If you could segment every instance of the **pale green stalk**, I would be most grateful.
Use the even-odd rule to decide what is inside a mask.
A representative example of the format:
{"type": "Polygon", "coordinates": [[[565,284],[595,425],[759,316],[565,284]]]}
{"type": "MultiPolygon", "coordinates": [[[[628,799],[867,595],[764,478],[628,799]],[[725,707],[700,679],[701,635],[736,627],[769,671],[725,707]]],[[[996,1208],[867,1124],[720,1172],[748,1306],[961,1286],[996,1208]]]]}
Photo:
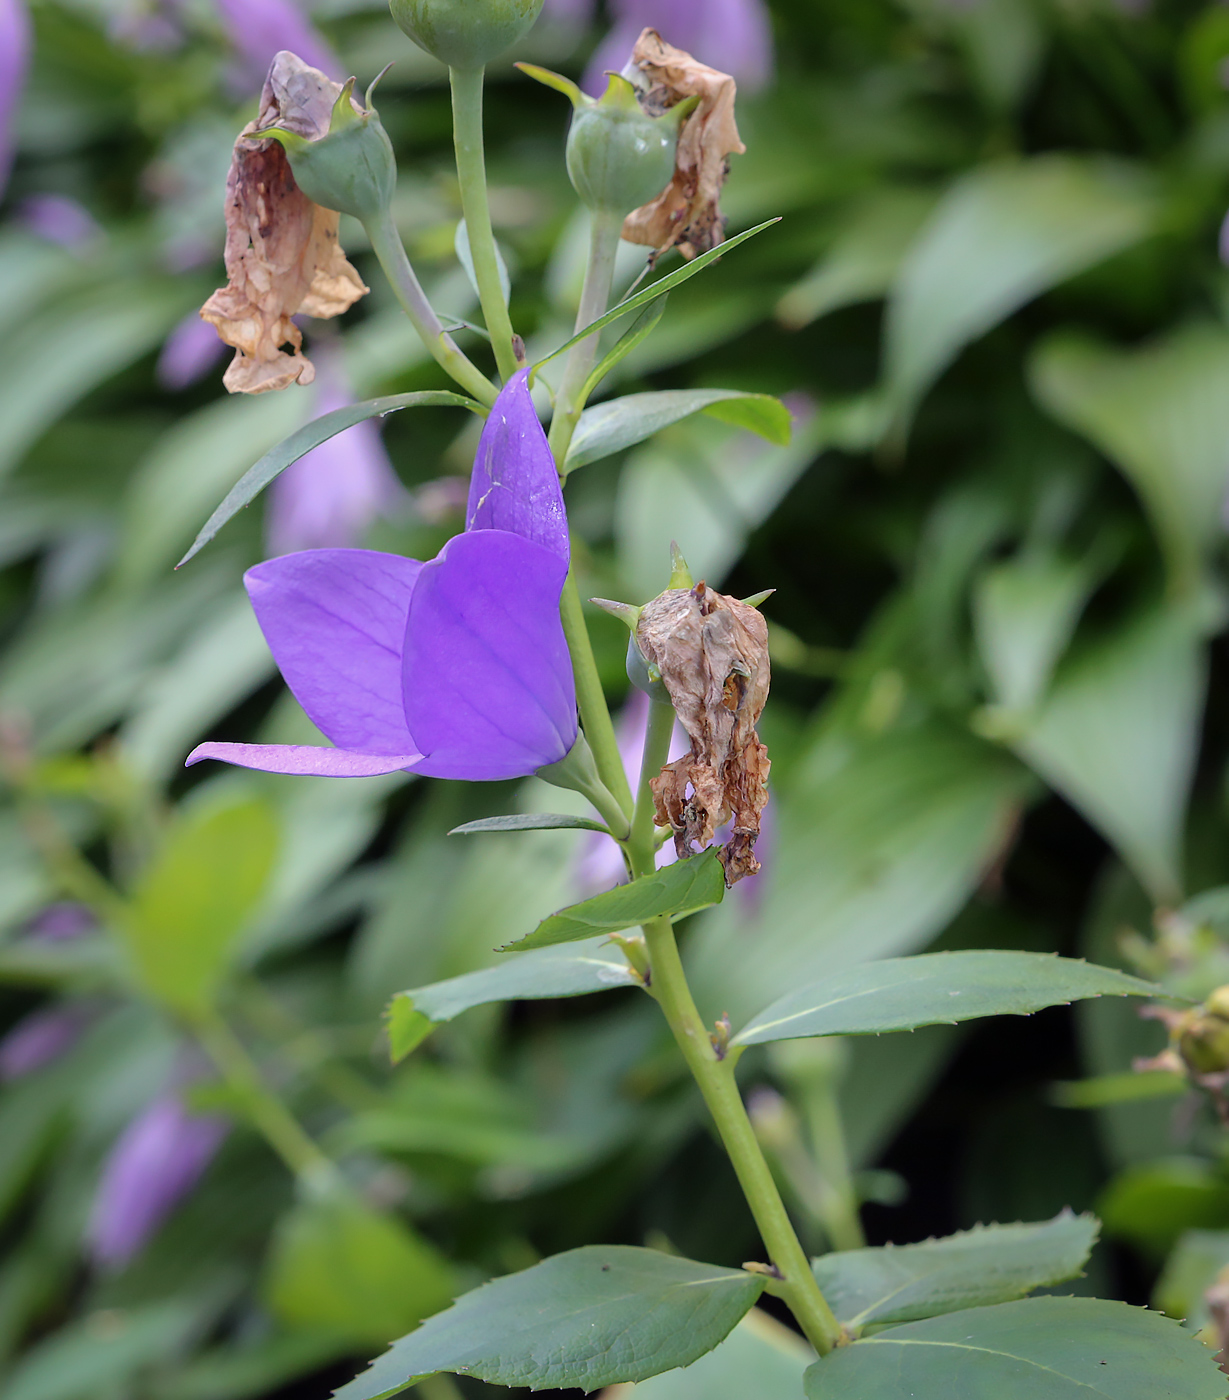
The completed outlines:
{"type": "Polygon", "coordinates": [[[483,69],[466,70],[450,68],[455,153],[462,207],[480,303],[500,374],[506,383],[519,367],[514,345],[514,335],[504,295],[490,215],[485,167],[483,133],[483,69]]]}
{"type": "Polygon", "coordinates": [[[497,397],[497,390],[459,348],[447,332],[431,307],[411,265],[390,212],[386,211],[366,226],[375,253],[401,305],[429,352],[453,379],[489,409],[497,397]]]}
{"type": "Polygon", "coordinates": [[[804,1100],[813,1153],[824,1190],[822,1221],[833,1247],[840,1251],[863,1248],[866,1242],[859,1214],[857,1194],[853,1183],[834,1074],[827,1074],[808,1087],[804,1100]]]}

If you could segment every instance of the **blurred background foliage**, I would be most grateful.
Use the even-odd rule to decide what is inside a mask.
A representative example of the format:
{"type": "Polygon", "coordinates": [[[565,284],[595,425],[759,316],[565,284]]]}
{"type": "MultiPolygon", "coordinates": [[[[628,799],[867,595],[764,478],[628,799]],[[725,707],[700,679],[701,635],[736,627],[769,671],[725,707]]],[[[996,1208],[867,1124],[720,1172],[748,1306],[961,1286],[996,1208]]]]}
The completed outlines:
{"type": "MultiPolygon", "coordinates": [[[[356,225],[342,233],[374,290],[342,323],[307,329],[332,385],[232,400],[189,317],[221,279],[222,193],[231,142],[252,112],[260,75],[214,0],[33,0],[34,47],[0,233],[0,710],[6,783],[0,817],[0,1354],[6,1400],[194,1400],[317,1395],[461,1288],[582,1242],[648,1242],[734,1266],[759,1249],[736,1186],[654,1009],[630,993],[468,1012],[390,1071],[378,1019],[392,992],[490,964],[494,949],[610,875],[580,831],[448,838],[459,821],[560,802],[535,784],[468,787],[394,777],[345,783],[181,767],[200,738],[311,741],[311,727],[281,686],[240,587],[274,526],[252,507],[181,573],[171,569],[219,498],[256,458],[340,391],[359,397],[437,386],[439,377],[383,289],[356,225]],[[296,1150],[328,1154],[357,1190],[348,1206],[303,1187],[251,1126],[262,1105],[211,1069],[200,1044],[263,1075],[309,1133],[296,1150]]],[[[763,728],[775,762],[764,874],[687,927],[684,949],[705,1014],[743,1019],[808,975],[931,946],[1046,949],[1144,970],[1200,997],[1229,978],[1224,502],[1229,481],[1229,278],[1217,250],[1229,189],[1229,8],[1178,0],[771,0],[776,77],[739,100],[743,138],[725,201],[732,231],[779,213],[784,221],[672,296],[659,332],[618,368],[618,389],[733,387],[785,395],[796,415],[793,445],[775,448],[712,416],[693,417],[569,480],[584,593],[644,600],[664,586],[672,537],[700,577],[741,596],[771,585],[775,688],[763,728]]],[[[746,1056],[746,1089],[811,1247],[842,1241],[837,1196],[856,1190],[872,1244],[1095,1207],[1105,1223],[1085,1287],[1206,1323],[1202,1293],[1229,1257],[1229,1162],[1214,1112],[1175,1075],[1130,1076],[1131,1059],[1163,1048],[1164,1030],[1110,999],[1037,1017],[746,1056]]],[[[487,102],[493,213],[532,358],[569,334],[585,235],[562,169],[565,105],[507,66],[492,71],[487,102]]],[[[393,58],[380,109],[400,155],[399,223],[440,312],[472,317],[475,301],[457,261],[447,88],[373,0],[321,0],[310,17],[346,72],[366,80],[393,58]]],[[[392,416],[381,435],[403,490],[383,488],[365,543],[426,557],[454,530],[477,427],[453,409],[392,416]]],[[[674,1374],[641,1387],[662,1400],[789,1382],[803,1364],[791,1339],[760,1313],[725,1345],[720,1375],[674,1374]]],[[[555,3],[519,56],[579,74],[608,23],[583,5],[555,3]]],[[[592,622],[612,699],[625,694],[620,625],[598,614],[592,622]]]]}

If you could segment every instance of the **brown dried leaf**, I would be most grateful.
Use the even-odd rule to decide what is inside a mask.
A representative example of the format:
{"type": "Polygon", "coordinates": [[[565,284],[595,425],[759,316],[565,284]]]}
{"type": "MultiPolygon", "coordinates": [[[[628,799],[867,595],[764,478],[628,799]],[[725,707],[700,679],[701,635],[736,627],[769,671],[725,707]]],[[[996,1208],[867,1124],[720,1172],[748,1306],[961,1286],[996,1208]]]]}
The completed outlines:
{"type": "Polygon", "coordinates": [[[200,313],[237,352],[223,379],[229,392],[261,393],[312,381],[316,370],[301,352],[302,335],[291,318],[299,312],[324,319],[340,315],[368,290],[341,250],[338,240],[339,213],[315,205],[298,189],[282,146],[273,139],[252,140],[252,133],[277,125],[312,141],[328,133],[332,108],[342,87],[286,50],[277,54],[265,82],[258,117],[246,126],[235,143],[227,183],[225,264],[230,282],[212,295],[200,313]]]}
{"type": "Polygon", "coordinates": [[[646,27],[639,36],[624,74],[636,85],[642,108],[655,117],[692,95],[700,97],[699,105],[683,123],[679,138],[673,180],[655,200],[626,216],[621,237],[630,242],[652,246],[657,256],[676,244],[688,259],[724,241],[724,222],[719,207],[720,193],[728,173],[728,155],[745,151],[735,121],[736,81],[664,42],[656,31],[646,27]]]}
{"type": "Polygon", "coordinates": [[[770,679],[766,621],[754,608],[699,584],[692,589],[670,589],[641,609],[635,638],[647,661],[657,669],[692,745],[689,753],[664,767],[652,784],[658,823],[671,826],[680,858],[711,843],[716,828],[733,819],[732,833],[721,853],[728,886],[760,869],[753,852],[767,798],[768,754],[755,729],[768,697],[770,679]]]}

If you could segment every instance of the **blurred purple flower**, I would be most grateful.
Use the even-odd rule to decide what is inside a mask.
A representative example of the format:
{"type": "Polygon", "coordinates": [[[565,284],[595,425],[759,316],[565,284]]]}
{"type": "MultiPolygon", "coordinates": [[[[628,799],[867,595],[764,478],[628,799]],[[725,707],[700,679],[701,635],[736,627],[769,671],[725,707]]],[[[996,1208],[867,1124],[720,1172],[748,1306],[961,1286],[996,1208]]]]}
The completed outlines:
{"type": "Polygon", "coordinates": [[[169,391],[179,391],[198,381],[228,353],[228,347],[220,340],[215,327],[201,319],[195,310],[178,323],[164,342],[156,366],[155,375],[160,386],[169,391]]]}
{"type": "Polygon", "coordinates": [[[182,0],[129,0],[128,5],[110,18],[108,25],[108,36],[119,46],[141,53],[169,53],[182,46],[187,36],[181,20],[182,0]]]}
{"type": "Polygon", "coordinates": [[[226,1120],[217,1116],[191,1114],[177,1093],[166,1091],[145,1108],[119,1136],[105,1162],[86,1231],[87,1249],[97,1265],[112,1269],[121,1268],[140,1251],[184,1196],[192,1190],[211,1162],[230,1128],[226,1120]]]}
{"type": "Polygon", "coordinates": [[[588,66],[581,86],[595,96],[605,88],[604,72],[622,70],[643,27],[652,27],[672,46],[685,50],[702,63],[729,74],[749,92],[768,84],[774,70],[771,22],[763,0],[610,0],[610,10],[616,24],[596,50],[588,66]]]}
{"type": "MultiPolygon", "coordinates": [[[[266,518],[267,553],[272,556],[314,548],[337,548],[358,545],[375,518],[389,514],[408,499],[385,451],[376,419],[365,420],[335,435],[292,464],[273,482],[266,518]]],[[[318,416],[353,403],[336,353],[316,353],[317,385],[315,408],[318,416]]]]}
{"type": "Polygon", "coordinates": [[[250,569],[244,579],[258,620],[285,679],[307,714],[335,747],[206,743],[193,750],[188,765],[211,757],[262,771],[358,777],[409,769],[430,776],[476,781],[521,777],[565,758],[578,736],[574,682],[558,606],[569,563],[567,524],[555,466],[521,371],[503,389],[483,429],[471,481],[466,528],[427,563],[366,550],[324,549],[282,556],[250,569]]]}
{"type": "Polygon", "coordinates": [[[21,201],[16,210],[16,221],[38,237],[74,252],[84,252],[104,238],[103,230],[86,208],[76,200],[64,195],[46,193],[32,195],[21,201]]]}
{"type": "Polygon", "coordinates": [[[1218,242],[1218,250],[1220,259],[1224,264],[1229,265],[1229,213],[1226,214],[1220,228],[1218,242]]]}
{"type": "Polygon", "coordinates": [[[336,79],[344,78],[339,61],[328,44],[306,17],[296,0],[214,0],[228,38],[238,55],[243,85],[257,92],[264,81],[275,55],[282,50],[292,51],[307,63],[336,79]]]}
{"type": "Polygon", "coordinates": [[[594,19],[596,8],[596,0],[545,0],[541,14],[546,20],[575,27],[587,26],[594,19]]]}
{"type": "Polygon", "coordinates": [[[98,930],[98,921],[92,910],[86,905],[68,900],[48,905],[30,920],[24,929],[28,937],[50,941],[68,941],[98,930]]]}
{"type": "Polygon", "coordinates": [[[75,1044],[90,1020],[89,1013],[79,1006],[58,1005],[37,1010],[24,1017],[0,1040],[0,1079],[12,1081],[31,1073],[58,1058],[75,1044]]]}
{"type": "Polygon", "coordinates": [[[6,186],[15,153],[15,132],[16,116],[28,69],[32,42],[32,30],[24,0],[0,0],[0,196],[6,186]]]}

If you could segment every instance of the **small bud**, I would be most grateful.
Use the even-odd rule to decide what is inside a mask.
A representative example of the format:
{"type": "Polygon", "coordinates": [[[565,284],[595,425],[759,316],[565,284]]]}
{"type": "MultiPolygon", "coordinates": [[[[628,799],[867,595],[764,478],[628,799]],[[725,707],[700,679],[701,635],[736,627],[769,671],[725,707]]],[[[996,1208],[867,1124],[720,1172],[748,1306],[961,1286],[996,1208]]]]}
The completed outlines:
{"type": "Polygon", "coordinates": [[[575,107],[566,146],[566,161],[569,178],[582,201],[593,211],[622,215],[656,198],[669,184],[674,171],[679,126],[696,104],[697,97],[653,116],[643,110],[631,82],[617,74],[609,73],[606,90],[600,100],[591,99],[569,80],[531,65],[519,64],[523,72],[567,95],[575,107]]]}
{"type": "Polygon", "coordinates": [[[544,0],[389,0],[393,20],[414,43],[449,67],[465,70],[481,69],[523,37],[535,23],[544,0]]]}

